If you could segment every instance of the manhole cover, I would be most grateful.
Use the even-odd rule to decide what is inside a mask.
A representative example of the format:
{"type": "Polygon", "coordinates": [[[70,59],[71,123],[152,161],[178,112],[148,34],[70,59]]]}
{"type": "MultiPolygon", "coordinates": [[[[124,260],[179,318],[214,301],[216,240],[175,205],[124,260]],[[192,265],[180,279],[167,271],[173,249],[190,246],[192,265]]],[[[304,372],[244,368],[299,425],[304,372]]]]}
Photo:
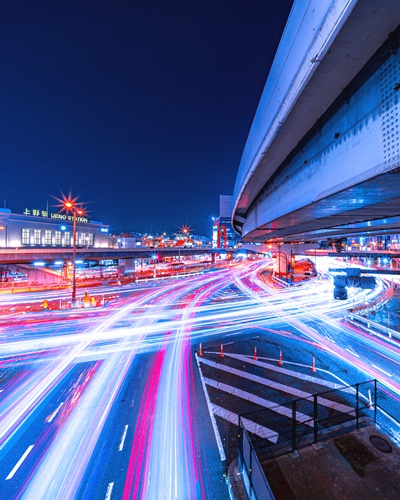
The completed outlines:
{"type": "Polygon", "coordinates": [[[369,437],[371,444],[377,449],[382,452],[386,453],[390,453],[392,452],[392,448],[390,444],[384,439],[378,436],[374,435],[373,435],[369,437]]]}

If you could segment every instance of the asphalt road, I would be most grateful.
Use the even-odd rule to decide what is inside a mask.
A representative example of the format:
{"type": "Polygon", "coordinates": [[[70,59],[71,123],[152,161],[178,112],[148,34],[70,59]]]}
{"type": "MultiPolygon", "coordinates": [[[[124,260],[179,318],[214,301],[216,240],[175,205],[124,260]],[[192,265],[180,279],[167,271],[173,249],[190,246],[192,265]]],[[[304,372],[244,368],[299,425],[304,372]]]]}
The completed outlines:
{"type": "MultiPolygon", "coordinates": [[[[276,361],[283,349],[285,362],[297,363],[300,371],[308,372],[312,354],[316,357],[317,369],[326,371],[332,379],[347,384],[378,377],[388,394],[389,407],[396,412],[396,399],[400,394],[400,352],[396,341],[371,335],[342,321],[350,304],[372,300],[386,286],[383,281],[375,291],[351,292],[349,301],[333,301],[331,283],[326,275],[300,287],[282,290],[262,281],[257,273],[268,261],[239,264],[184,280],[106,289],[115,297],[106,307],[76,311],[29,312],[0,317],[0,498],[183,499],[229,499],[225,478],[228,446],[216,438],[206,399],[212,392],[204,389],[194,355],[201,342],[208,350],[230,343],[248,350],[249,338],[258,337],[258,346],[266,357],[276,361]]],[[[21,294],[8,300],[29,305],[29,295],[21,294]]],[[[224,397],[225,409],[234,413],[234,397],[224,397]]],[[[51,300],[59,297],[59,292],[49,292],[51,300]]],[[[283,399],[279,389],[276,393],[277,402],[283,399]]]]}

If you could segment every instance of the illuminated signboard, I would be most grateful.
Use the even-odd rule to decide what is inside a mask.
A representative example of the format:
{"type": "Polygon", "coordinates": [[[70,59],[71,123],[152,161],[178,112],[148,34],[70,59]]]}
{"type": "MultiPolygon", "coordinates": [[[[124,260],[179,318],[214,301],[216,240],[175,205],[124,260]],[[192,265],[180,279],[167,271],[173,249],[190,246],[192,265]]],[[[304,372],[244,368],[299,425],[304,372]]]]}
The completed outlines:
{"type": "MultiPolygon", "coordinates": [[[[29,210],[30,209],[26,209],[23,213],[24,215],[28,215],[32,216],[49,218],[62,220],[65,221],[73,221],[74,218],[73,215],[69,215],[60,213],[50,213],[46,210],[39,210],[35,209],[29,210]]],[[[89,222],[87,218],[77,216],[76,219],[77,222],[85,223],[89,222]]]]}

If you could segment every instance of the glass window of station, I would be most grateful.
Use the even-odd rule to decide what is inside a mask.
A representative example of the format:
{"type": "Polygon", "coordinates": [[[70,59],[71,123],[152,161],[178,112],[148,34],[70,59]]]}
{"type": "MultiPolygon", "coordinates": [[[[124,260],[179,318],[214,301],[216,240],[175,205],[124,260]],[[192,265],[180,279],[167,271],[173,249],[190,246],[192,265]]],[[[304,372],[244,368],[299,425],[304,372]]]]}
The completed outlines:
{"type": "MultiPolygon", "coordinates": [[[[73,239],[70,231],[48,230],[44,230],[36,229],[32,230],[28,228],[22,228],[21,235],[21,244],[30,246],[34,245],[47,246],[73,246],[73,239]]],[[[77,232],[77,246],[84,247],[94,247],[95,235],[92,233],[77,232]]]]}

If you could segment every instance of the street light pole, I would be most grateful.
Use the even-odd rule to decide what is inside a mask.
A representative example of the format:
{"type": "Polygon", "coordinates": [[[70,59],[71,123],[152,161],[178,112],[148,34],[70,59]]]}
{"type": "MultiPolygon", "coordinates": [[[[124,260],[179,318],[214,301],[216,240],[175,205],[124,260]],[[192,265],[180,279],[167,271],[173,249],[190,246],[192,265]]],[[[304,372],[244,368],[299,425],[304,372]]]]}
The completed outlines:
{"type": "Polygon", "coordinates": [[[75,307],[76,305],[76,211],[74,208],[73,213],[73,264],[72,285],[72,292],[71,307],[75,307]]]}
{"type": "Polygon", "coordinates": [[[72,211],[73,215],[73,259],[72,263],[73,267],[72,272],[72,288],[71,307],[76,307],[76,243],[77,223],[76,219],[77,215],[83,215],[85,210],[78,209],[74,203],[74,200],[66,200],[64,203],[64,208],[68,211],[72,211]]]}

